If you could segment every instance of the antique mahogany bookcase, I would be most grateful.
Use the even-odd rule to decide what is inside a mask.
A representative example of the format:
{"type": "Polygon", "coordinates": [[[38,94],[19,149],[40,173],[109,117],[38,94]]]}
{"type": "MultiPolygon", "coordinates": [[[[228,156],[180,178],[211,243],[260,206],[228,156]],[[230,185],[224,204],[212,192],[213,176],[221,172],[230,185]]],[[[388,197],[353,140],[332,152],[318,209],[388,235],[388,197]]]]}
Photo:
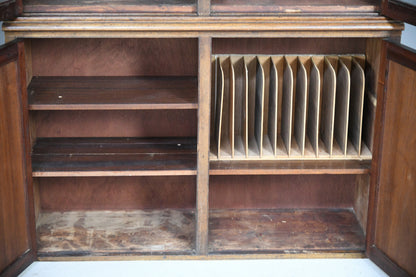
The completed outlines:
{"type": "Polygon", "coordinates": [[[377,0],[259,0],[78,0],[9,0],[0,2],[0,13],[7,42],[0,50],[0,270],[2,276],[15,276],[35,260],[211,259],[248,258],[346,258],[367,256],[392,276],[416,275],[416,75],[416,54],[398,44],[404,22],[416,24],[415,7],[409,1],[377,0]]]}

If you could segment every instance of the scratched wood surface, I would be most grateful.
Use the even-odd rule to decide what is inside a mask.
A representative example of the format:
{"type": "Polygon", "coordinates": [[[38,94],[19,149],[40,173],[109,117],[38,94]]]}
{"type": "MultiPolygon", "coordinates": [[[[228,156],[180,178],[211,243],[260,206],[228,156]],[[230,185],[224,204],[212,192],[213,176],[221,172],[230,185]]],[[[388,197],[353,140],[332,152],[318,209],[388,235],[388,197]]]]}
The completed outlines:
{"type": "Polygon", "coordinates": [[[194,212],[190,210],[171,210],[159,210],[109,211],[87,211],[55,212],[41,213],[37,223],[38,255],[43,256],[54,256],[75,254],[80,255],[100,255],[138,253],[190,253],[193,248],[195,222],[194,217],[194,212]]]}
{"type": "Polygon", "coordinates": [[[295,253],[305,251],[336,251],[359,252],[364,251],[365,240],[363,232],[353,212],[348,209],[337,210],[323,209],[314,210],[214,210],[210,212],[210,237],[209,251],[213,253],[266,252],[274,252],[295,253]]]}

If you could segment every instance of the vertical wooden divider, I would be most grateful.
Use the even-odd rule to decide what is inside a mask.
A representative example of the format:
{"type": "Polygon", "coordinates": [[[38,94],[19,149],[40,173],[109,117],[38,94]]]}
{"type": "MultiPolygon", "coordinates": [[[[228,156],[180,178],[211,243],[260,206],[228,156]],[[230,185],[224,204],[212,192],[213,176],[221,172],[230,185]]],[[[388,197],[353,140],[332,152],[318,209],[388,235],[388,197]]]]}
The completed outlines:
{"type": "Polygon", "coordinates": [[[364,102],[364,98],[365,80],[364,71],[359,62],[357,61],[358,56],[356,60],[354,57],[352,61],[351,72],[351,90],[350,101],[349,128],[348,133],[351,141],[357,152],[357,155],[360,156],[361,154],[362,123],[363,115],[364,102]]]}
{"type": "Polygon", "coordinates": [[[296,83],[295,116],[294,134],[300,150],[300,155],[304,157],[305,148],[306,126],[306,122],[308,94],[308,76],[306,68],[298,56],[298,66],[296,83]]]}
{"type": "Polygon", "coordinates": [[[221,141],[222,117],[223,103],[224,93],[224,71],[222,70],[221,63],[219,58],[216,59],[217,68],[217,72],[216,79],[217,77],[216,97],[217,97],[216,101],[215,128],[215,133],[217,152],[217,156],[218,160],[220,158],[221,150],[221,141]]]}
{"type": "Polygon", "coordinates": [[[247,83],[248,91],[247,89],[248,109],[247,119],[248,133],[248,156],[259,156],[259,154],[255,139],[255,110],[256,88],[256,72],[257,64],[255,56],[244,56],[245,67],[247,68],[247,83]]]}
{"type": "Polygon", "coordinates": [[[246,156],[244,148],[245,148],[243,140],[245,136],[245,126],[246,108],[245,110],[246,102],[246,84],[243,56],[232,56],[231,59],[232,70],[234,73],[234,126],[233,134],[234,144],[234,156],[242,157],[246,156]]]}
{"type": "Polygon", "coordinates": [[[254,125],[255,131],[255,136],[259,152],[260,159],[263,155],[263,139],[264,119],[265,85],[265,78],[264,69],[261,61],[258,57],[258,64],[256,76],[256,87],[255,110],[255,121],[254,125]]]}
{"type": "Polygon", "coordinates": [[[270,83],[269,106],[269,111],[268,132],[269,138],[272,145],[273,155],[276,156],[277,154],[278,126],[277,128],[278,122],[278,104],[279,94],[278,96],[279,79],[278,72],[275,64],[274,59],[271,59],[270,72],[270,83]]]}
{"type": "Polygon", "coordinates": [[[337,77],[336,94],[336,99],[334,135],[336,140],[341,148],[342,155],[347,155],[348,131],[348,123],[350,95],[350,73],[347,66],[341,58],[339,61],[340,64],[337,77]]]}
{"type": "Polygon", "coordinates": [[[293,72],[291,66],[285,56],[285,66],[283,80],[282,103],[282,112],[281,131],[281,135],[287,151],[289,157],[291,153],[291,147],[292,125],[292,121],[293,99],[293,86],[294,88],[293,72]]]}
{"type": "Polygon", "coordinates": [[[210,5],[211,1],[209,0],[198,0],[197,3],[197,12],[199,16],[209,16],[210,14],[210,9],[211,9],[210,5]]]}
{"type": "Polygon", "coordinates": [[[336,96],[336,70],[337,60],[330,57],[326,57],[325,60],[324,78],[323,85],[322,97],[321,122],[321,134],[322,140],[327,150],[329,155],[332,156],[333,147],[334,127],[335,104],[336,96]]]}
{"type": "Polygon", "coordinates": [[[319,115],[321,107],[320,104],[322,86],[321,85],[321,78],[320,74],[319,67],[323,62],[323,57],[313,57],[311,60],[311,66],[309,88],[308,108],[307,127],[307,134],[314,151],[316,158],[319,154],[319,115]]]}
{"type": "Polygon", "coordinates": [[[210,118],[210,114],[211,78],[211,37],[204,36],[199,38],[199,48],[198,84],[198,115],[197,160],[197,176],[196,215],[196,253],[199,255],[204,255],[208,254],[208,232],[209,210],[208,202],[209,194],[209,154],[210,122],[208,122],[210,118]]]}

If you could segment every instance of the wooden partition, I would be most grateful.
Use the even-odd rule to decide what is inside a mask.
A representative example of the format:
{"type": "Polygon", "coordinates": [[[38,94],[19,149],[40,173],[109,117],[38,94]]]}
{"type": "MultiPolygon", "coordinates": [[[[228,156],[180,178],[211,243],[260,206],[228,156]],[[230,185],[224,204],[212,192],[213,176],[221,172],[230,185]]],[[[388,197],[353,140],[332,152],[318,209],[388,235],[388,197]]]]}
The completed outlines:
{"type": "Polygon", "coordinates": [[[213,66],[217,68],[213,96],[217,100],[211,110],[215,113],[212,124],[216,139],[212,143],[211,160],[274,160],[279,159],[308,160],[372,160],[367,141],[363,141],[363,122],[365,77],[364,73],[365,57],[360,55],[352,56],[318,56],[306,55],[276,56],[218,55],[213,58],[213,66]]]}

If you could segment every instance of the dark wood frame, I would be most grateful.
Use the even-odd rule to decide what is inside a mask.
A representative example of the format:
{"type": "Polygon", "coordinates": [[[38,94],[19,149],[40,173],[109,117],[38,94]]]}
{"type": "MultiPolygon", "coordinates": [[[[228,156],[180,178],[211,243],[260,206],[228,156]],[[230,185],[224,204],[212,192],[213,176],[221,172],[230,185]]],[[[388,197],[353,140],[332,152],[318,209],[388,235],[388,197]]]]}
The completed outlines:
{"type": "Polygon", "coordinates": [[[409,23],[413,25],[416,25],[416,6],[411,5],[398,0],[384,0],[382,6],[382,11],[381,9],[382,14],[383,14],[394,19],[403,21],[409,23]]]}

